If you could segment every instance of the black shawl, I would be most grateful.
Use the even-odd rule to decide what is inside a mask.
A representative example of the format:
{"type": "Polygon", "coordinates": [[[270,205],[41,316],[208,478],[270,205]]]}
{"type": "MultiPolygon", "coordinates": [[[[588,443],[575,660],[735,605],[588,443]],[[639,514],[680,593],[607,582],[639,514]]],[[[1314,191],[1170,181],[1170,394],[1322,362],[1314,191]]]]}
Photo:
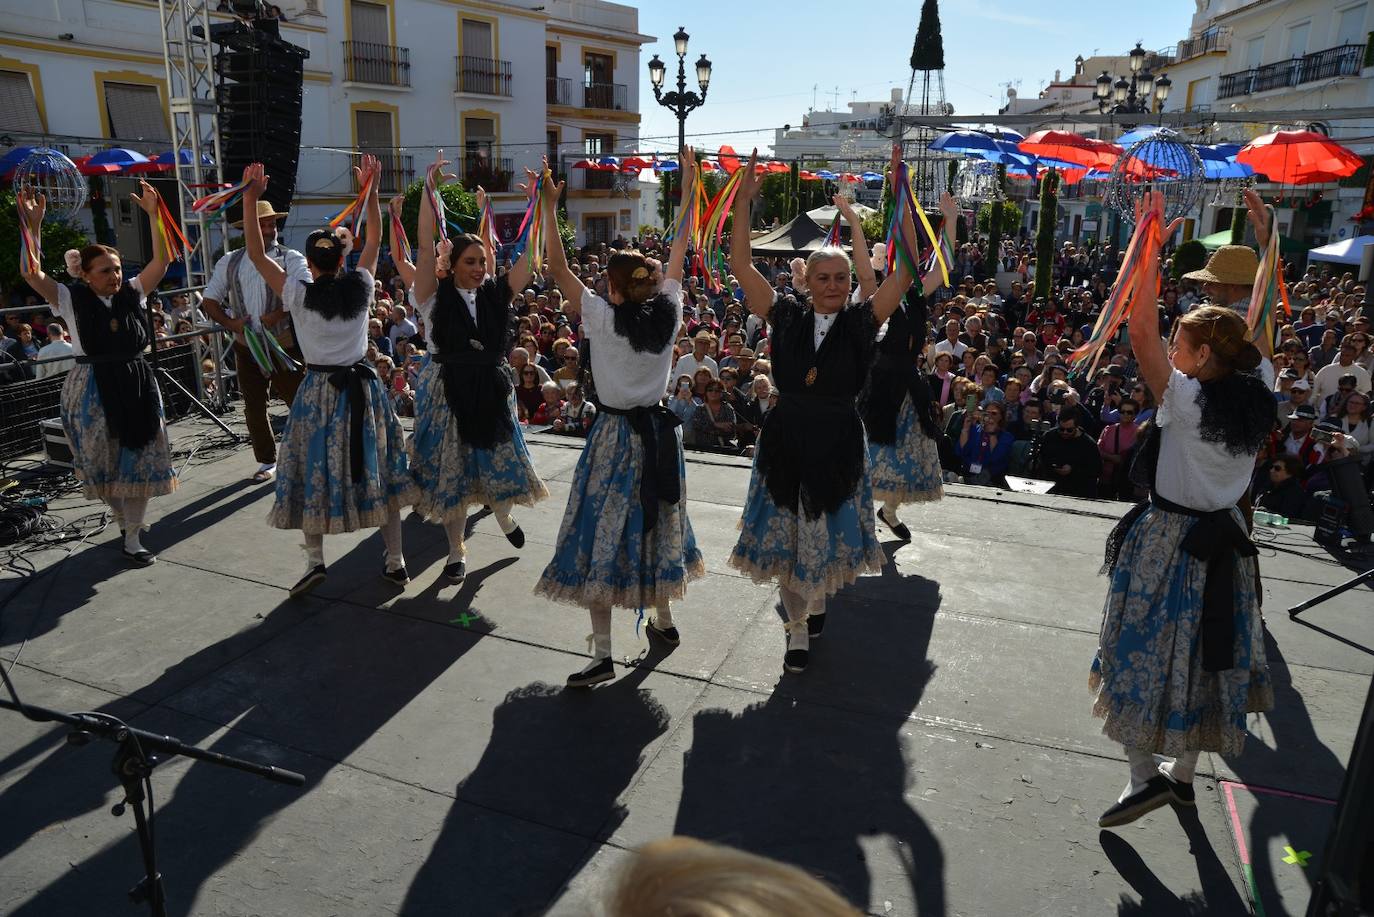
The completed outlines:
{"type": "Polygon", "coordinates": [[[889,319],[886,335],[877,344],[877,355],[858,403],[870,443],[896,445],[896,428],[903,402],[909,394],[923,431],[932,439],[938,439],[941,432],[933,418],[931,386],[925,376],[919,371],[916,361],[926,341],[928,319],[925,298],[917,287],[912,287],[906,295],[904,308],[898,308],[889,319]]]}
{"type": "Polygon", "coordinates": [[[813,519],[836,510],[856,492],[865,470],[864,428],[855,403],[866,377],[877,329],[871,301],[848,307],[838,314],[819,351],[814,346],[815,312],[790,294],[775,301],[769,319],[773,376],[780,393],[779,404],[768,414],[760,434],[755,465],[775,503],[813,519]]]}
{"type": "Polygon", "coordinates": [[[79,340],[92,368],[98,394],[111,435],[125,448],[137,450],[153,441],[161,426],[155,378],[151,367],[142,355],[151,340],[141,296],[127,280],[106,305],[86,284],[69,285],[79,340]]]}
{"type": "Polygon", "coordinates": [[[431,322],[436,353],[432,357],[440,365],[445,396],[457,422],[462,442],[477,448],[489,449],[510,439],[514,422],[508,403],[513,386],[505,366],[511,335],[510,284],[504,275],[499,278],[488,277],[475,292],[477,316],[474,320],[463,297],[449,278],[439,281],[431,322]]]}
{"type": "Polygon", "coordinates": [[[341,319],[348,320],[356,318],[364,312],[372,301],[374,290],[359,271],[346,271],[335,275],[323,274],[307,284],[303,300],[304,306],[329,320],[341,319]]]}

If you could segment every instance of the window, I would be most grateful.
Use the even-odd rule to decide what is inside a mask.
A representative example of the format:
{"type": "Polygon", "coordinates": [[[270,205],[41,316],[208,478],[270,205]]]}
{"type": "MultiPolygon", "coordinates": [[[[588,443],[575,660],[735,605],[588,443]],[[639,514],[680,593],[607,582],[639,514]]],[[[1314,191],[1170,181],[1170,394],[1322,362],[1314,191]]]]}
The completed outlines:
{"type": "Polygon", "coordinates": [[[586,216],[585,221],[585,240],[587,244],[602,243],[608,243],[612,241],[612,218],[608,216],[586,216]]]}
{"type": "Polygon", "coordinates": [[[1340,11],[1335,45],[1340,45],[1365,44],[1368,34],[1365,28],[1365,22],[1367,11],[1367,4],[1363,3],[1340,11]]]}
{"type": "Polygon", "coordinates": [[[546,78],[551,79],[556,79],[558,74],[558,48],[550,45],[546,45],[546,78]]]}
{"type": "Polygon", "coordinates": [[[495,58],[491,23],[485,21],[466,19],[461,19],[462,39],[462,52],[465,57],[490,59],[495,58]]]}
{"type": "Polygon", "coordinates": [[[357,147],[360,151],[368,152],[377,157],[381,167],[379,191],[391,193],[403,190],[413,177],[413,157],[403,155],[396,150],[393,116],[389,111],[358,110],[354,112],[357,147]]]}
{"type": "Polygon", "coordinates": [[[593,86],[611,83],[613,79],[614,61],[610,56],[596,53],[586,53],[584,59],[584,72],[585,80],[584,85],[593,86]]]}
{"type": "Polygon", "coordinates": [[[359,149],[368,150],[391,150],[394,145],[394,137],[391,113],[383,111],[370,111],[360,110],[355,112],[357,141],[359,149]]]}
{"type": "Polygon", "coordinates": [[[1307,52],[1311,22],[1309,21],[1291,26],[1288,30],[1287,54],[1288,58],[1303,57],[1307,52]]]}
{"type": "Polygon", "coordinates": [[[560,133],[556,130],[546,130],[546,156],[551,169],[555,176],[559,175],[561,163],[559,157],[560,133]]]}
{"type": "Polygon", "coordinates": [[[489,118],[465,117],[463,123],[463,132],[465,155],[469,160],[480,157],[491,157],[496,138],[494,120],[489,118]]]}
{"type": "Polygon", "coordinates": [[[44,129],[30,78],[27,73],[18,71],[0,71],[0,130],[9,130],[20,132],[42,133],[44,129]]]}
{"type": "Polygon", "coordinates": [[[382,4],[367,2],[363,0],[351,0],[350,7],[351,40],[355,42],[363,42],[381,45],[391,45],[390,24],[388,7],[382,4]]]}
{"type": "MultiPolygon", "coordinates": [[[[587,158],[594,160],[604,156],[613,155],[616,139],[615,134],[590,134],[584,134],[584,147],[587,158]]],[[[613,190],[616,172],[610,171],[583,170],[585,188],[589,190],[613,190]]]]}
{"type": "Polygon", "coordinates": [[[1246,48],[1246,65],[1247,69],[1256,69],[1261,66],[1263,59],[1264,43],[1265,39],[1263,35],[1252,38],[1248,42],[1246,48]]]}
{"type": "Polygon", "coordinates": [[[157,86],[150,85],[110,82],[104,84],[105,102],[111,137],[116,139],[133,140],[170,140],[168,126],[157,86]]]}

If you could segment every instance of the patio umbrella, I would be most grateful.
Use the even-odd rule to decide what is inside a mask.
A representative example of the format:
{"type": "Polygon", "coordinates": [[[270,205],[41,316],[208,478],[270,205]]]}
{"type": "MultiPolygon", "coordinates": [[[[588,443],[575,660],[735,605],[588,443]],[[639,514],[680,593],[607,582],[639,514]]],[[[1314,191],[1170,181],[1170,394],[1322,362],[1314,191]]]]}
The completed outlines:
{"type": "Polygon", "coordinates": [[[1121,146],[1063,131],[1046,130],[1034,133],[1018,144],[1020,152],[1042,157],[1047,157],[1070,163],[1079,168],[1111,168],[1122,151],[1121,146]]]}
{"type": "Polygon", "coordinates": [[[816,177],[823,180],[834,181],[839,180],[839,175],[828,170],[819,170],[814,173],[816,177]]]}
{"type": "Polygon", "coordinates": [[[138,152],[130,149],[117,147],[98,152],[90,157],[87,161],[87,165],[115,165],[122,171],[133,165],[150,163],[149,158],[138,152]]]}
{"type": "Polygon", "coordinates": [[[1257,137],[1236,154],[1237,161],[1248,165],[1274,182],[1297,185],[1333,181],[1351,175],[1364,164],[1361,157],[1322,134],[1310,131],[1280,131],[1257,137]]]}
{"type": "MultiPolygon", "coordinates": [[[[149,172],[166,172],[173,171],[177,165],[189,165],[192,160],[191,151],[185,148],[181,148],[174,154],[172,150],[168,150],[154,157],[149,163],[138,163],[129,166],[123,170],[130,174],[135,174],[149,172]]],[[[203,166],[211,167],[215,164],[213,158],[207,153],[201,153],[201,162],[203,166]]]]}
{"type": "Polygon", "coordinates": [[[1160,126],[1144,125],[1127,132],[1118,138],[1116,142],[1123,147],[1128,147],[1132,144],[1150,137],[1164,129],[1160,126]]]}
{"type": "Polygon", "coordinates": [[[16,168],[30,155],[38,148],[30,146],[13,148],[0,157],[0,174],[7,174],[16,168]]]}
{"type": "Polygon", "coordinates": [[[676,171],[679,167],[677,161],[665,160],[659,160],[654,163],[653,169],[660,172],[669,171],[676,171]]]}
{"type": "Polygon", "coordinates": [[[982,132],[959,130],[943,134],[930,143],[929,150],[953,153],[979,155],[984,152],[1000,152],[1005,150],[996,138],[982,132]]]}
{"type": "Polygon", "coordinates": [[[116,173],[120,171],[120,167],[113,164],[90,164],[91,155],[89,155],[74,158],[73,162],[77,167],[80,174],[88,176],[116,173]]]}
{"type": "Polygon", "coordinates": [[[866,171],[859,176],[861,180],[867,182],[876,181],[880,181],[885,177],[880,173],[870,171],[866,171]]]}

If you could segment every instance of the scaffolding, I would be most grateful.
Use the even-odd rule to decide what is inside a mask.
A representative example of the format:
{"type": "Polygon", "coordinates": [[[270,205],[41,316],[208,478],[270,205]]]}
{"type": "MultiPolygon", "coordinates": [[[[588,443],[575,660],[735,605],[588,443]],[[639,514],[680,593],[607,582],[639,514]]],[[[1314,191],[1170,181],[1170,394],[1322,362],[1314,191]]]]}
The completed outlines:
{"type": "MultiPolygon", "coordinates": [[[[174,173],[178,190],[179,217],[190,246],[185,255],[185,289],[199,292],[208,282],[218,256],[229,249],[223,223],[193,210],[194,200],[223,185],[223,178],[213,56],[210,43],[209,5],[206,0],[159,0],[162,43],[172,123],[174,173]]],[[[217,381],[216,398],[222,402],[225,390],[222,375],[226,366],[226,351],[233,339],[226,335],[213,344],[217,381]]]]}

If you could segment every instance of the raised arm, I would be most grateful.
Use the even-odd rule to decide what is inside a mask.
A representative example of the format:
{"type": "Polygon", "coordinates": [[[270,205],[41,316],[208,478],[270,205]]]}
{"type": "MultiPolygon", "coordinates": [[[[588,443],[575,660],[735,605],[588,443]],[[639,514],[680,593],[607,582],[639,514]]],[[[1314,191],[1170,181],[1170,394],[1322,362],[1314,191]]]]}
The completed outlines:
{"type": "Polygon", "coordinates": [[[878,286],[876,276],[872,266],[872,257],[863,232],[860,218],[848,201],[841,195],[837,194],[833,198],[834,204],[851,229],[852,257],[855,274],[858,280],[861,300],[865,301],[874,295],[878,286]]]}
{"type": "Polygon", "coordinates": [[[454,177],[443,172],[443,168],[450,163],[443,158],[443,149],[437,151],[434,162],[428,167],[422,192],[417,221],[416,264],[413,289],[416,303],[425,303],[436,292],[437,280],[435,265],[435,251],[436,217],[428,195],[444,181],[454,177]]]}
{"type": "Polygon", "coordinates": [[[147,216],[150,222],[153,256],[138,276],[141,288],[147,293],[153,292],[165,276],[169,264],[170,256],[166,249],[165,241],[157,225],[160,197],[157,191],[145,181],[140,180],[140,193],[131,193],[131,197],[147,216]]]}
{"type": "MultiPolygon", "coordinates": [[[[684,264],[690,233],[685,232],[675,234],[664,271],[664,279],[672,279],[681,282],[684,274],[684,264]]],[[[689,147],[680,151],[679,164],[682,191],[679,207],[684,207],[692,194],[696,192],[695,183],[697,179],[696,158],[695,151],[689,147]]]]}
{"type": "Polygon", "coordinates": [[[773,288],[753,264],[750,232],[752,202],[759,194],[764,176],[757,170],[758,156],[756,148],[751,156],[735,198],[732,217],[730,268],[744,291],[746,305],[752,313],[766,320],[771,312],[774,295],[773,288]]]}
{"type": "MultiPolygon", "coordinates": [[[[18,189],[17,195],[20,217],[24,220],[34,238],[41,239],[41,230],[46,208],[46,198],[44,194],[18,189]]],[[[35,265],[32,272],[22,270],[25,259],[21,258],[21,274],[26,283],[47,302],[55,306],[58,302],[58,283],[44,272],[40,263],[35,265]]]]}
{"type": "MultiPolygon", "coordinates": [[[[527,245],[524,252],[511,267],[508,273],[508,285],[513,297],[528,285],[533,275],[532,264],[533,252],[531,246],[527,245]]],[[[488,252],[489,269],[494,277],[496,272],[494,229],[490,228],[483,240],[488,252]]],[[[536,190],[537,182],[535,176],[527,170],[530,179],[524,189],[532,200],[536,190]]],[[[562,249],[562,241],[557,232],[556,202],[554,208],[554,230],[550,240],[557,239],[560,252],[562,249]]],[[[547,172],[547,160],[543,161],[544,172],[547,172]]],[[[552,182],[551,174],[546,178],[546,182],[552,182]]]]}
{"type": "MultiPolygon", "coordinates": [[[[408,244],[405,240],[394,238],[394,232],[391,242],[391,252],[392,260],[398,274],[407,288],[411,287],[414,282],[416,270],[416,266],[410,259],[408,244]]],[[[389,213],[399,224],[404,201],[403,195],[396,195],[389,203],[389,213]]],[[[422,200],[422,209],[425,204],[422,200]]]]}
{"type": "Polygon", "coordinates": [[[380,162],[372,154],[364,154],[361,168],[355,167],[355,175],[360,182],[369,175],[372,179],[370,192],[365,203],[366,211],[364,227],[364,242],[359,258],[358,267],[375,276],[381,243],[382,232],[379,196],[380,162]]]}
{"type": "MultiPolygon", "coordinates": [[[[1167,349],[1160,335],[1157,299],[1159,284],[1159,251],[1141,251],[1142,265],[1128,322],[1129,337],[1141,376],[1158,402],[1162,401],[1172,370],[1167,349]]],[[[1160,192],[1146,192],[1139,209],[1137,227],[1146,211],[1154,210],[1162,225],[1164,214],[1164,195],[1160,192]]],[[[1161,244],[1172,235],[1176,222],[1161,231],[1161,244]]]]}
{"type": "Polygon", "coordinates": [[[1271,217],[1271,210],[1263,201],[1260,195],[1252,189],[1246,189],[1242,194],[1247,207],[1247,215],[1255,233],[1259,248],[1263,250],[1269,242],[1271,217]]]}
{"type": "MultiPolygon", "coordinates": [[[[546,169],[543,176],[542,193],[544,228],[544,256],[548,271],[552,276],[563,296],[563,310],[573,316],[580,315],[581,304],[586,288],[569,267],[561,238],[558,233],[556,208],[565,183],[553,181],[552,175],[546,169]]],[[[534,185],[535,179],[531,174],[530,181],[534,185]]],[[[529,255],[527,246],[526,261],[529,255]]]]}
{"type": "MultiPolygon", "coordinates": [[[[896,269],[886,277],[873,298],[873,313],[875,322],[880,325],[888,320],[900,303],[914,279],[904,259],[899,257],[896,261],[896,269]]],[[[915,239],[914,215],[907,211],[903,216],[903,231],[906,238],[915,239]]],[[[896,176],[900,153],[900,146],[894,145],[892,175],[896,176]]]]}
{"type": "Polygon", "coordinates": [[[479,236],[483,241],[486,272],[495,278],[498,268],[494,233],[494,227],[490,225],[482,227],[482,218],[485,213],[487,202],[487,195],[483,187],[478,186],[475,195],[478,212],[478,220],[479,236]]]}
{"type": "MultiPolygon", "coordinates": [[[[941,226],[937,243],[945,245],[945,250],[952,256],[957,238],[957,222],[959,218],[958,203],[952,195],[946,192],[941,195],[939,206],[942,216],[941,226]]],[[[927,297],[946,284],[937,267],[929,271],[922,279],[922,290],[927,297]]],[[[949,267],[952,272],[952,263],[949,267]]]]}
{"type": "Polygon", "coordinates": [[[283,268],[273,259],[266,254],[259,221],[248,216],[255,213],[258,200],[265,191],[269,180],[261,163],[252,163],[244,169],[243,178],[248,183],[243,194],[242,203],[245,216],[243,223],[245,247],[248,256],[268,285],[278,297],[282,296],[287,276],[283,268]]]}

